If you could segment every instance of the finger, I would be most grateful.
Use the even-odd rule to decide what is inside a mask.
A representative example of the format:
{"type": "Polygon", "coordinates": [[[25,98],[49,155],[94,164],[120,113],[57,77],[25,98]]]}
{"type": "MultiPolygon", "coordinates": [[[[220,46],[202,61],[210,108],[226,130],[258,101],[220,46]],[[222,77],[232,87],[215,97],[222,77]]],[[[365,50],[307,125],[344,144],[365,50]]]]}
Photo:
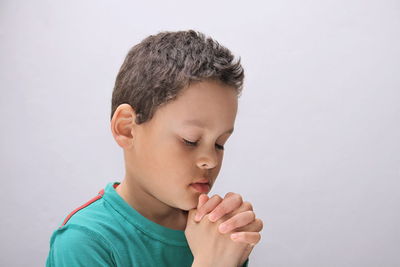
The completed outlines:
{"type": "Polygon", "coordinates": [[[195,221],[200,221],[203,217],[206,214],[213,210],[222,200],[222,198],[218,195],[214,195],[205,203],[201,206],[199,210],[197,210],[195,218],[194,217],[195,221]]]}
{"type": "Polygon", "coordinates": [[[255,220],[255,213],[252,211],[245,211],[235,215],[229,219],[219,225],[219,231],[222,233],[227,233],[236,229],[237,228],[242,227],[247,225],[255,220]]]}
{"type": "Polygon", "coordinates": [[[244,211],[247,210],[253,210],[254,212],[252,204],[250,202],[246,201],[244,201],[241,206],[240,208],[244,210],[244,211]]]}
{"type": "Polygon", "coordinates": [[[201,194],[199,197],[199,199],[197,209],[200,209],[201,205],[202,206],[208,201],[209,197],[205,194],[201,194]]]}
{"type": "Polygon", "coordinates": [[[250,223],[245,226],[237,228],[233,231],[238,232],[261,232],[263,228],[263,222],[261,219],[257,218],[252,222],[250,223]]]}
{"type": "Polygon", "coordinates": [[[243,201],[241,195],[234,193],[230,192],[225,195],[225,197],[219,205],[210,213],[209,217],[210,221],[214,222],[216,221],[225,215],[238,208],[242,205],[243,201]]]}
{"type": "Polygon", "coordinates": [[[205,194],[200,194],[199,197],[198,203],[195,216],[196,216],[197,212],[200,208],[202,206],[208,201],[209,197],[205,194]]]}
{"type": "MultiPolygon", "coordinates": [[[[240,207],[235,210],[230,212],[231,213],[226,214],[219,219],[219,220],[222,223],[226,221],[236,215],[242,212],[250,210],[253,210],[253,206],[250,202],[246,201],[243,201],[242,205],[240,207]]],[[[248,230],[239,231],[237,228],[235,232],[256,232],[255,230],[247,231],[248,230]]],[[[253,226],[252,230],[254,228],[253,226]]]]}
{"type": "Polygon", "coordinates": [[[245,211],[252,210],[253,210],[252,204],[250,202],[246,201],[244,201],[241,205],[240,207],[235,210],[234,210],[228,214],[227,214],[221,218],[220,219],[220,220],[225,221],[237,214],[238,214],[245,211]]]}
{"type": "Polygon", "coordinates": [[[261,237],[262,236],[258,233],[252,232],[235,232],[230,235],[232,240],[236,242],[241,242],[250,244],[254,246],[255,245],[260,241],[261,237]]]}

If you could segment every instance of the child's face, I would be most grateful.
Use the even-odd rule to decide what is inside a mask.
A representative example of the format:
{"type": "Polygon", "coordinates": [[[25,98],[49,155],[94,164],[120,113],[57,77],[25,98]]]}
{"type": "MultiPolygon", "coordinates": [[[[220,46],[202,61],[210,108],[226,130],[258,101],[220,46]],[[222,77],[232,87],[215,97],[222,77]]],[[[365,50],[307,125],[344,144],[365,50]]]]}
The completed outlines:
{"type": "Polygon", "coordinates": [[[227,141],[234,126],[238,102],[236,92],[234,88],[211,81],[204,81],[192,85],[181,92],[177,99],[159,108],[150,121],[139,125],[134,124],[132,131],[132,145],[124,150],[127,169],[127,179],[134,180],[136,188],[140,188],[147,196],[148,200],[153,200],[159,204],[163,203],[171,207],[188,210],[196,207],[199,194],[190,184],[206,178],[212,187],[220,170],[224,152],[221,148],[227,141]],[[183,139],[193,142],[197,142],[197,145],[188,145],[183,139]]]}

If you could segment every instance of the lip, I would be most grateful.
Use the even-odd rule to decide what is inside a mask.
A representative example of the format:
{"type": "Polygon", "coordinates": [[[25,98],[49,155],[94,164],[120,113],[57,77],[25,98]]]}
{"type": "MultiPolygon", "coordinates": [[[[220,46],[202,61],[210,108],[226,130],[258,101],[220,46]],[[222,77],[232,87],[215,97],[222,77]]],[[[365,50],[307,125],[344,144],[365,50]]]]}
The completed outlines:
{"type": "Polygon", "coordinates": [[[199,180],[193,183],[209,183],[209,180],[207,179],[201,179],[203,180],[199,180]]]}
{"type": "Polygon", "coordinates": [[[196,191],[200,193],[208,193],[210,190],[210,185],[207,181],[207,183],[194,183],[190,184],[190,187],[194,189],[196,191]]]}

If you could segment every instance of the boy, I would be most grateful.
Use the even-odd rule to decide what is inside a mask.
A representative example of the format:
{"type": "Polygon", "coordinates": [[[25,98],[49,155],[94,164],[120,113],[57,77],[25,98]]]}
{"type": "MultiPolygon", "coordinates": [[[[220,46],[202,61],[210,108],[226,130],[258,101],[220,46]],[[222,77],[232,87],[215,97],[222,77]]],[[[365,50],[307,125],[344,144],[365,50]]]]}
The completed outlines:
{"type": "Polygon", "coordinates": [[[237,110],[237,99],[241,91],[244,76],[240,61],[234,63],[231,52],[210,38],[206,38],[202,33],[190,31],[163,32],[145,39],[130,50],[117,76],[112,98],[111,131],[118,145],[123,148],[126,174],[122,182],[110,183],[94,198],[68,215],[58,230],[53,233],[50,243],[50,250],[47,260],[47,266],[228,266],[247,266],[249,255],[254,245],[259,242],[262,220],[256,219],[250,203],[243,202],[240,195],[229,192],[224,199],[216,195],[210,198],[206,195],[210,190],[220,170],[222,163],[224,144],[232,133],[237,110]],[[235,240],[233,233],[239,234],[235,240]]]}

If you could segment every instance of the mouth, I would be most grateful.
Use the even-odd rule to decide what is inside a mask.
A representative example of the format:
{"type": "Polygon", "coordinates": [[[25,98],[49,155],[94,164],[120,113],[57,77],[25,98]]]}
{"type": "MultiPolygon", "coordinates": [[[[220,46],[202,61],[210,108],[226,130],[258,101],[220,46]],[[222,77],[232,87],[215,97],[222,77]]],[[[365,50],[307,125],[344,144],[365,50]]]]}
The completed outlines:
{"type": "Polygon", "coordinates": [[[208,193],[210,190],[210,185],[207,181],[206,183],[194,183],[190,184],[190,187],[196,191],[200,193],[208,193]]]}

